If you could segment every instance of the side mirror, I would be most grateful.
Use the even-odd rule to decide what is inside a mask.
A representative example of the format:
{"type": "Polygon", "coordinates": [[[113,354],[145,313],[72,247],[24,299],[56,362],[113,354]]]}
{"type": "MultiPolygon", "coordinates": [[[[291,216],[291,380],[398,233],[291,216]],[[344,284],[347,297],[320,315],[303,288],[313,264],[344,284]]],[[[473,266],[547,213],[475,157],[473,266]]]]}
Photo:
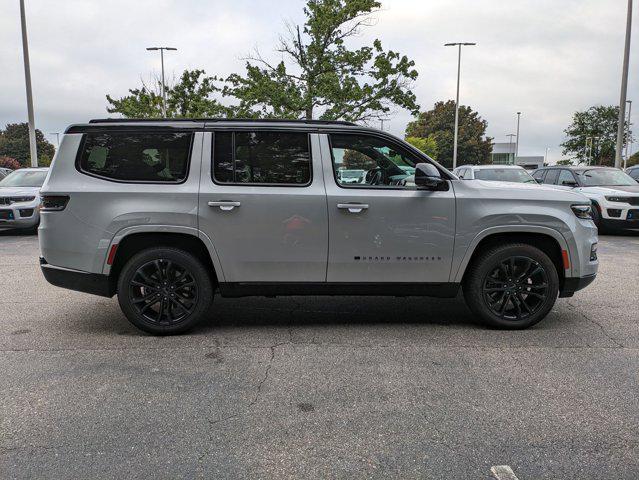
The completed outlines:
{"type": "Polygon", "coordinates": [[[431,163],[420,163],[415,166],[415,179],[414,181],[416,186],[431,190],[439,190],[444,189],[447,184],[441,177],[440,173],[431,163]]]}
{"type": "Polygon", "coordinates": [[[535,181],[539,184],[543,184],[543,180],[541,179],[535,179],[535,181]]]}

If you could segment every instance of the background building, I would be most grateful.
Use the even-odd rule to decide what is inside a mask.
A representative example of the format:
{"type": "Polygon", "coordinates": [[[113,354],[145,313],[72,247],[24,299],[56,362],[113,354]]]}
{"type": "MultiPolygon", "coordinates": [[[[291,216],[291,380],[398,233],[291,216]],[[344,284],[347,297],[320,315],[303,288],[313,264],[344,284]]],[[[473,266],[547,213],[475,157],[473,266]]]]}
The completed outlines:
{"type": "Polygon", "coordinates": [[[494,143],[491,155],[491,163],[495,165],[518,165],[530,170],[542,167],[544,163],[544,156],[515,156],[516,143],[504,143],[494,143]]]}
{"type": "Polygon", "coordinates": [[[491,163],[498,165],[513,165],[515,157],[515,151],[516,143],[493,143],[493,149],[491,155],[491,163]]]}
{"type": "Polygon", "coordinates": [[[544,156],[518,156],[516,160],[515,164],[523,167],[528,170],[532,170],[540,168],[544,165],[544,156]]]}

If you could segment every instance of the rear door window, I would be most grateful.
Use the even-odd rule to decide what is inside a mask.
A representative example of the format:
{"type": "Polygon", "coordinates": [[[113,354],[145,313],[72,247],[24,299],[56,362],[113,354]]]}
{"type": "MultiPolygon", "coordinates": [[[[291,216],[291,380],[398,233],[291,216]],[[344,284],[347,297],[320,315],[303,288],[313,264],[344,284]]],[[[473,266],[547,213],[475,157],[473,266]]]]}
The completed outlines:
{"type": "Polygon", "coordinates": [[[544,184],[556,184],[557,182],[558,176],[559,174],[559,170],[551,169],[553,170],[548,170],[546,176],[544,180],[544,184]]]}
{"type": "Polygon", "coordinates": [[[215,132],[213,154],[213,179],[216,183],[227,184],[290,185],[304,186],[311,184],[311,161],[308,134],[304,132],[252,131],[239,131],[237,132],[215,132]]]}
{"type": "Polygon", "coordinates": [[[90,175],[117,181],[140,183],[181,183],[187,178],[191,148],[192,132],[151,133],[117,132],[85,133],[79,156],[79,167],[81,171],[90,175]]]}

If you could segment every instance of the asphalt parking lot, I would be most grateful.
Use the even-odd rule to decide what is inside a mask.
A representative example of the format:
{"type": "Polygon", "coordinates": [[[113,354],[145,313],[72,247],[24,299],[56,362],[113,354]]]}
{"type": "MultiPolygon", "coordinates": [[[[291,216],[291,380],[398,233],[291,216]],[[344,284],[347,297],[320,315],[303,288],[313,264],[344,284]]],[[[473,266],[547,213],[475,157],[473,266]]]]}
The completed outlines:
{"type": "Polygon", "coordinates": [[[190,335],[162,339],[145,335],[131,327],[120,312],[117,301],[59,289],[47,284],[39,271],[37,237],[4,234],[0,236],[0,478],[382,478],[489,479],[491,466],[509,465],[519,479],[638,479],[639,471],[639,236],[602,237],[600,245],[600,276],[592,286],[571,299],[560,299],[550,316],[534,329],[518,332],[495,331],[475,325],[463,302],[437,299],[319,297],[219,299],[212,322],[190,335]]]}

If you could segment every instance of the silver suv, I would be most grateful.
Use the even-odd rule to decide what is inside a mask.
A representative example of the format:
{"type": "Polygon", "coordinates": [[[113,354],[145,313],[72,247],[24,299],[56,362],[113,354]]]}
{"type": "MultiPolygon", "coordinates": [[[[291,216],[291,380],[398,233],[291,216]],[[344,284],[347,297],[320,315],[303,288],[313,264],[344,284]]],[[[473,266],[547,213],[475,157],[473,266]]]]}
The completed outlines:
{"type": "Polygon", "coordinates": [[[344,122],[207,120],[133,121],[108,119],[68,127],[43,189],[40,241],[42,270],[50,284],[108,297],[117,294],[123,312],[134,325],[155,335],[185,332],[208,316],[215,291],[225,297],[295,295],[371,295],[455,297],[461,286],[470,309],[487,324],[505,328],[526,328],[545,318],[558,297],[567,297],[594,281],[597,270],[597,231],[590,217],[590,202],[580,194],[534,185],[462,181],[410,145],[386,133],[344,122]],[[357,183],[345,172],[363,171],[357,183]]]}

